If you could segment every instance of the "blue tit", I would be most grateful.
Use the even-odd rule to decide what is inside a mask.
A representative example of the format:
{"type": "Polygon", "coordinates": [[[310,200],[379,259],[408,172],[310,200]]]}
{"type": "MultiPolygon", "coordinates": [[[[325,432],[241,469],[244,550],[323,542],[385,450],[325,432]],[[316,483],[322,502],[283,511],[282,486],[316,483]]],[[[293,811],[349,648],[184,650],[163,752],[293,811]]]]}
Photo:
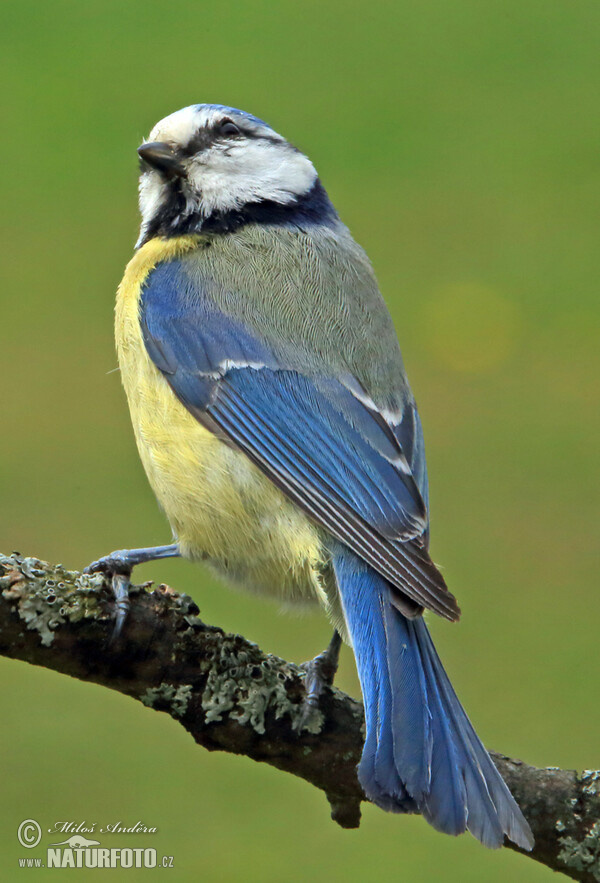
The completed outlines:
{"type": "Polygon", "coordinates": [[[139,149],[141,233],[116,297],[116,340],[120,367],[140,456],[152,487],[172,527],[175,543],[150,549],[124,550],[92,564],[126,581],[135,563],[177,555],[203,562],[228,583],[288,601],[320,603],[337,632],[329,651],[334,666],[340,636],[353,648],[365,706],[366,739],[357,774],[368,799],[389,812],[421,813],[434,828],[456,836],[467,829],[487,847],[501,847],[505,835],[525,850],[534,844],[530,828],[468,719],[439,660],[422,614],[427,609],[453,622],[461,611],[429,554],[428,485],[422,429],[393,326],[367,256],[339,218],[310,160],[262,120],[234,108],[206,104],[186,107],[160,121],[139,149]]]}

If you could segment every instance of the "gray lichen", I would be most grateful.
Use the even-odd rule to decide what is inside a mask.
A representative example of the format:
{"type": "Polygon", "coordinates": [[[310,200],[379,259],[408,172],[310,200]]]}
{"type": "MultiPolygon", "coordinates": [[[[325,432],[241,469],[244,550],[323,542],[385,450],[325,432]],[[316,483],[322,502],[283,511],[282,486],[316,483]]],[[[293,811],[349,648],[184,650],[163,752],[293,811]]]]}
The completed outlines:
{"type": "Polygon", "coordinates": [[[104,578],[101,574],[83,575],[67,570],[59,565],[50,570],[47,564],[35,558],[23,558],[16,552],[10,556],[0,556],[0,589],[4,598],[12,603],[29,630],[34,630],[39,633],[42,645],[48,647],[53,643],[55,630],[67,620],[75,622],[88,617],[97,618],[102,615],[97,597],[89,591],[102,588],[104,578]]]}
{"type": "Polygon", "coordinates": [[[600,823],[595,821],[581,842],[570,836],[560,838],[559,842],[562,848],[557,858],[567,867],[577,871],[585,871],[592,876],[595,880],[600,881],[600,823]]]}
{"type": "Polygon", "coordinates": [[[159,687],[153,688],[148,688],[140,697],[141,702],[145,705],[153,708],[166,706],[170,712],[174,717],[183,717],[186,713],[193,689],[191,685],[182,685],[177,688],[174,685],[166,683],[161,683],[159,687]]]}
{"type": "Polygon", "coordinates": [[[323,714],[317,709],[307,721],[302,721],[303,706],[290,700],[285,683],[298,674],[291,666],[282,666],[280,659],[273,663],[267,658],[257,662],[247,647],[238,648],[235,641],[223,640],[219,654],[212,659],[202,697],[202,707],[205,712],[207,723],[222,721],[225,714],[242,724],[248,724],[259,734],[265,734],[265,715],[269,709],[278,720],[288,715],[294,727],[301,727],[311,733],[319,734],[323,725],[323,714]]]}
{"type": "Polygon", "coordinates": [[[596,770],[585,770],[581,773],[580,780],[582,784],[582,793],[589,796],[600,795],[600,771],[596,770]]]}

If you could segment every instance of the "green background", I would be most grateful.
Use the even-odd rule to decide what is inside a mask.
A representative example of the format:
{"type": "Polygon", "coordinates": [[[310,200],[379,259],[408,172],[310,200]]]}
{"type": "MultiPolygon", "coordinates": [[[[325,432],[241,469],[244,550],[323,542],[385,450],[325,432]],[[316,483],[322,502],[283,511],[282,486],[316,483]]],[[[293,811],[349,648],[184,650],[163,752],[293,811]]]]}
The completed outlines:
{"type": "MultiPolygon", "coordinates": [[[[158,119],[188,103],[219,101],[262,116],[310,155],[344,220],[370,255],[395,320],[424,424],[430,474],[434,554],[465,611],[460,625],[431,622],[437,645],[466,708],[487,745],[539,765],[597,767],[600,714],[597,695],[599,597],[595,556],[598,497],[598,228],[600,126],[598,120],[600,7],[597,0],[481,0],[242,2],[22,0],[1,5],[2,197],[0,547],[79,567],[114,548],[168,542],[170,536],[138,461],[111,340],[114,292],[136,237],[136,146],[158,119]]],[[[331,822],[324,797],[306,783],[245,759],[204,752],[172,721],[116,693],[2,659],[0,876],[17,880],[17,826],[22,819],[144,823],[160,828],[155,836],[103,838],[102,845],[152,846],[175,859],[169,879],[215,881],[550,881],[550,871],[506,850],[490,853],[468,836],[454,840],[434,832],[419,818],[398,818],[366,806],[361,830],[344,832],[331,822]]],[[[299,662],[324,648],[330,630],[319,612],[291,617],[264,601],[231,592],[186,561],[140,567],[138,577],[166,582],[195,596],[205,620],[242,633],[268,650],[299,662]]],[[[338,683],[356,695],[358,690],[351,653],[345,649],[338,683]]],[[[103,872],[70,873],[67,879],[97,879],[103,872]]],[[[127,880],[148,879],[148,871],[128,871],[127,880]]]]}

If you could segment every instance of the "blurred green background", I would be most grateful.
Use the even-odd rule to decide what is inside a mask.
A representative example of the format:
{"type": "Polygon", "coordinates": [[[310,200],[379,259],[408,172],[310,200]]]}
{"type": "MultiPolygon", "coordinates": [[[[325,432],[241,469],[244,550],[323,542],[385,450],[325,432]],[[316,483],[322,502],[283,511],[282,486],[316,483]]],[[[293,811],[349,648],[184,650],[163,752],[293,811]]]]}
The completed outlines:
{"type": "MultiPolygon", "coordinates": [[[[340,213],[370,255],[396,323],[425,428],[431,484],[433,551],[465,613],[459,626],[432,621],[434,637],[465,705],[487,745],[539,765],[598,767],[600,711],[597,701],[599,595],[595,554],[598,502],[598,277],[600,10],[597,0],[480,0],[244,2],[23,0],[0,7],[0,67],[3,87],[1,384],[0,547],[79,567],[112,549],[167,542],[170,536],[138,461],[111,340],[114,292],[136,237],[136,147],[155,121],[189,102],[219,102],[244,108],[266,119],[312,157],[340,213]]],[[[436,834],[419,818],[398,818],[366,806],[360,831],[342,831],[331,822],[325,799],[308,784],[248,760],[201,751],[174,722],[108,690],[2,659],[0,876],[17,879],[17,826],[22,819],[142,822],[160,828],[154,837],[104,838],[101,845],[153,846],[176,859],[170,879],[216,881],[544,881],[552,872],[508,851],[489,853],[468,836],[456,840],[436,834]]],[[[205,620],[242,633],[268,650],[299,662],[324,648],[330,629],[319,613],[290,617],[264,601],[233,593],[190,564],[176,561],[140,568],[138,578],[164,581],[195,596],[205,620]]],[[[350,651],[345,650],[338,684],[359,693],[350,651]]],[[[103,872],[78,871],[68,878],[97,879],[103,872]]],[[[147,872],[128,871],[128,880],[147,879],[147,872]]]]}

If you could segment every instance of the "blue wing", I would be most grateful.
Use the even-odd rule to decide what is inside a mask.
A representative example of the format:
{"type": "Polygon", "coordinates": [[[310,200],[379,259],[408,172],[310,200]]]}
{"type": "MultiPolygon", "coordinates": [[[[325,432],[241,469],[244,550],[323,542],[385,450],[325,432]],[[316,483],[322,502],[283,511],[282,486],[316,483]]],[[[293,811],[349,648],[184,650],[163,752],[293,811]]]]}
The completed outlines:
{"type": "Polygon", "coordinates": [[[353,378],[347,383],[333,377],[309,376],[294,369],[292,356],[288,363],[240,323],[219,310],[211,299],[191,287],[175,263],[159,265],[151,274],[141,295],[140,318],[147,351],[180,400],[198,419],[242,451],[309,516],[368,563],[398,590],[397,603],[403,612],[415,615],[424,606],[449,619],[458,619],[459,609],[427,552],[426,475],[419,422],[414,405],[408,404],[399,425],[390,424],[365,395],[353,378]]]}

